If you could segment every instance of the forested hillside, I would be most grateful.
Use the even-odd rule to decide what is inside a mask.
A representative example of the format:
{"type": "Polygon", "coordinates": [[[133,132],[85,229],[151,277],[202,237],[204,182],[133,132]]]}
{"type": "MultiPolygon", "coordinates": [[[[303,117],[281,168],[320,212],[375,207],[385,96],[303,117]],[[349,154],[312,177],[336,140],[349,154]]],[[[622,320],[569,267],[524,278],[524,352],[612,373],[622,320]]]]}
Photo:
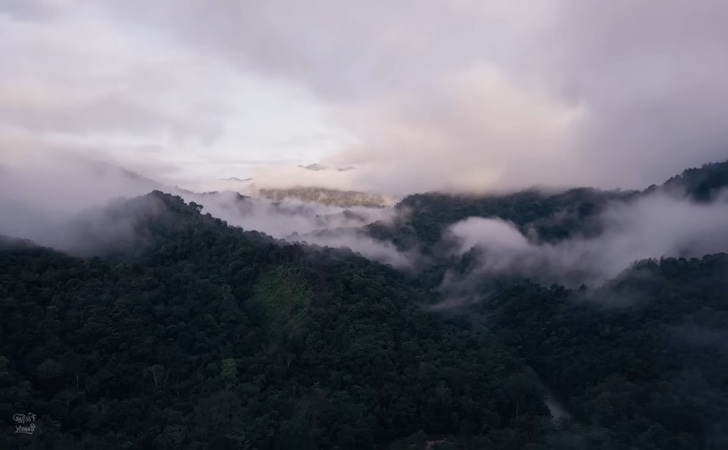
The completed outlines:
{"type": "Polygon", "coordinates": [[[555,241],[567,238],[577,233],[591,234],[599,232],[592,220],[610,200],[625,199],[637,194],[633,192],[604,192],[591,189],[575,189],[563,193],[553,194],[532,190],[499,196],[458,196],[436,193],[418,194],[407,197],[398,204],[397,208],[408,213],[393,228],[376,223],[369,226],[370,232],[373,236],[384,239],[390,239],[403,249],[419,247],[425,251],[440,240],[443,232],[449,225],[469,217],[496,217],[513,222],[525,231],[529,228],[535,229],[544,241],[555,241]]]}
{"type": "MultiPolygon", "coordinates": [[[[203,212],[204,206],[156,191],[144,197],[117,201],[81,215],[76,223],[87,232],[76,257],[9,237],[0,237],[0,413],[7,431],[0,434],[0,449],[297,449],[722,450],[728,446],[728,255],[716,251],[698,258],[660,257],[635,261],[617,277],[595,285],[541,284],[516,274],[486,272],[478,249],[454,256],[443,233],[454,223],[471,217],[507,220],[532,244],[553,251],[610,233],[626,231],[624,223],[605,220],[604,213],[661,194],[706,208],[685,210],[702,214],[677,223],[688,228],[701,220],[723,220],[726,205],[719,200],[728,179],[728,162],[689,170],[661,186],[630,192],[578,189],[560,193],[526,191],[504,196],[464,197],[430,194],[410,196],[397,207],[402,214],[392,224],[374,223],[368,233],[422,255],[416,269],[405,274],[346,250],[292,244],[232,226],[203,212]],[[36,418],[32,435],[14,433],[13,414],[32,412],[36,418]]],[[[659,207],[657,216],[646,214],[647,233],[635,233],[629,245],[661,234],[668,221],[659,207]]],[[[686,235],[688,244],[705,235],[724,244],[722,228],[697,228],[686,235]]],[[[490,263],[509,255],[491,252],[490,263]]],[[[609,254],[613,240],[598,248],[609,254]]]]}
{"type": "Polygon", "coordinates": [[[145,210],[133,228],[142,245],[104,250],[109,256],[80,259],[6,239],[0,252],[0,416],[8,420],[16,413],[30,411],[38,417],[34,435],[13,434],[10,422],[0,437],[0,448],[96,449],[101,448],[243,448],[273,449],[408,447],[408,442],[434,437],[461,437],[477,447],[517,449],[543,438],[548,416],[535,375],[482,327],[425,311],[437,299],[434,293],[419,289],[394,270],[349,253],[281,244],[257,233],[232,228],[174,197],[157,193],[116,206],[116,211],[145,210]]]}
{"type": "Polygon", "coordinates": [[[511,286],[474,307],[473,314],[485,318],[497,335],[529,363],[566,406],[575,421],[553,440],[557,448],[590,449],[728,449],[728,255],[720,254],[692,260],[678,259],[651,260],[640,262],[618,279],[593,292],[589,290],[570,291],[560,286],[544,287],[532,284],[511,286]]]}
{"type": "Polygon", "coordinates": [[[413,194],[403,199],[396,207],[402,214],[394,225],[386,225],[380,222],[368,226],[371,235],[381,239],[391,240],[402,249],[419,248],[428,253],[441,240],[443,231],[450,225],[469,217],[495,217],[512,222],[523,232],[535,234],[540,242],[553,243],[576,236],[594,236],[601,231],[600,225],[595,219],[607,206],[632,200],[659,191],[687,197],[699,201],[709,201],[714,199],[722,189],[728,187],[728,161],[720,163],[707,164],[700,168],[689,169],[667,181],[659,187],[654,185],[642,191],[606,191],[588,188],[580,188],[559,192],[551,192],[535,189],[503,195],[456,195],[436,193],[413,194]]]}

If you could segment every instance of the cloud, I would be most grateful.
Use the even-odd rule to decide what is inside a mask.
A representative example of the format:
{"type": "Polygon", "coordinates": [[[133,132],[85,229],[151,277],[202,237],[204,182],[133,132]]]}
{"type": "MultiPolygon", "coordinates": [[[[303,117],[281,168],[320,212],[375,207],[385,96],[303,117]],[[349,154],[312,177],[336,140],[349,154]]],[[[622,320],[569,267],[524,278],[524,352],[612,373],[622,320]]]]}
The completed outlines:
{"type": "Polygon", "coordinates": [[[15,18],[24,19],[31,19],[48,16],[56,12],[63,4],[63,0],[0,0],[0,15],[7,15],[15,18]]]}
{"type": "MultiPolygon", "coordinates": [[[[0,164],[13,170],[2,185],[18,193],[12,204],[38,205],[59,214],[117,195],[137,195],[147,190],[121,175],[86,176],[69,158],[95,158],[123,165],[171,185],[197,178],[252,177],[261,186],[314,185],[333,188],[381,191],[398,195],[427,190],[478,191],[511,190],[533,185],[560,186],[574,185],[640,187],[663,180],[686,167],[728,158],[728,130],[721,121],[728,113],[727,31],[721,20],[728,12],[723,2],[666,0],[604,1],[591,0],[439,1],[330,0],[257,2],[225,0],[141,1],[68,0],[0,1],[0,164]],[[350,171],[310,171],[280,166],[282,161],[321,159],[326,165],[356,167],[350,171]],[[271,167],[252,167],[251,161],[269,161],[271,167]]],[[[565,260],[563,267],[577,267],[579,258],[586,258],[585,271],[604,277],[642,250],[659,253],[675,251],[664,243],[691,240],[670,227],[670,237],[650,230],[636,218],[666,216],[711,214],[694,205],[656,200],[649,205],[634,204],[630,215],[603,218],[630,232],[610,237],[613,241],[571,241],[572,248],[507,249],[510,253],[565,260]],[[606,262],[603,270],[587,261],[606,262]]],[[[314,230],[317,218],[283,220],[261,205],[247,223],[277,233],[314,230]]],[[[485,234],[523,244],[500,223],[481,230],[471,222],[459,232],[485,234]]],[[[697,224],[680,225],[698,236],[697,224]]],[[[705,216],[707,226],[721,220],[705,216]]]]}
{"type": "Polygon", "coordinates": [[[580,151],[591,161],[586,167],[595,181],[600,184],[640,186],[660,181],[681,168],[728,158],[728,131],[720,121],[728,112],[728,86],[722,81],[728,77],[728,58],[725,53],[728,31],[720,19],[728,14],[728,3],[709,0],[686,2],[678,0],[645,0],[608,2],[596,0],[559,0],[559,14],[553,25],[548,53],[538,60],[554,85],[559,86],[568,98],[587,106],[588,115],[577,131],[580,151]]]}
{"type": "Polygon", "coordinates": [[[418,255],[401,253],[390,243],[376,240],[366,235],[362,230],[365,225],[377,221],[386,223],[393,221],[396,213],[393,208],[372,208],[358,207],[345,209],[338,207],[291,200],[276,202],[265,199],[250,198],[243,201],[233,192],[224,192],[217,194],[198,195],[182,192],[182,197],[189,201],[195,201],[205,206],[205,211],[225,220],[231,225],[264,232],[272,237],[289,241],[334,248],[347,248],[367,258],[403,269],[411,269],[418,255]]]}
{"type": "Polygon", "coordinates": [[[412,252],[406,254],[399,251],[392,243],[375,240],[359,230],[349,229],[335,229],[315,232],[302,236],[289,236],[287,240],[326,247],[348,249],[368,259],[391,265],[401,270],[410,270],[414,268],[416,262],[421,257],[417,254],[412,252]]]}
{"type": "Polygon", "coordinates": [[[14,152],[3,150],[2,165],[6,173],[0,179],[0,195],[6,203],[0,210],[4,219],[11,219],[15,209],[7,207],[8,203],[34,209],[62,219],[85,209],[117,197],[142,195],[154,189],[160,185],[149,180],[142,180],[131,177],[122,170],[101,160],[86,159],[84,154],[61,148],[48,149],[37,146],[37,142],[32,140],[19,139],[9,142],[0,140],[0,149],[5,145],[12,146],[14,152]]]}
{"type": "Polygon", "coordinates": [[[371,259],[405,269],[410,268],[416,255],[401,255],[391,243],[378,242],[360,231],[363,226],[374,221],[392,222],[395,214],[394,208],[345,208],[288,200],[277,202],[264,199],[246,198],[234,192],[200,194],[164,185],[121,168],[111,162],[98,159],[89,159],[87,153],[59,148],[50,150],[43,146],[34,146],[34,140],[18,140],[12,142],[15,152],[7,152],[0,169],[0,234],[29,240],[70,253],[85,256],[117,249],[121,246],[139,244],[146,237],[138,233],[137,224],[146,217],[161,212],[158,204],[136,200],[129,205],[117,199],[138,197],[158,189],[205,206],[203,212],[224,220],[230,225],[263,232],[278,239],[338,248],[346,247],[371,259]]]}
{"type": "Polygon", "coordinates": [[[87,12],[79,12],[75,15],[62,14],[26,22],[0,19],[4,30],[0,51],[5,69],[0,76],[0,123],[37,133],[53,133],[67,135],[143,135],[167,133],[179,141],[190,139],[206,142],[214,140],[221,128],[195,104],[195,92],[188,92],[188,99],[196,108],[183,104],[172,105],[164,101],[170,89],[181,89],[189,86],[189,74],[176,73],[175,66],[185,56],[171,52],[163,54],[158,45],[148,45],[144,50],[132,49],[129,42],[141,41],[145,36],[133,35],[123,38],[119,32],[103,26],[96,16],[87,12]],[[95,37],[92,41],[80,39],[83,35],[95,37]]]}
{"type": "MultiPolygon", "coordinates": [[[[223,0],[208,2],[192,1],[172,2],[128,2],[116,6],[122,12],[170,33],[187,46],[221,56],[243,70],[254,71],[305,86],[330,107],[331,120],[352,135],[352,141],[341,143],[330,160],[357,166],[355,173],[310,175],[299,182],[399,194],[436,189],[484,189],[532,182],[535,173],[544,173],[543,164],[565,159],[564,129],[573,116],[573,109],[525,77],[514,76],[508,69],[517,62],[513,57],[525,44],[524,36],[540,26],[539,15],[549,10],[539,1],[521,0],[514,3],[458,1],[446,5],[435,1],[357,2],[345,4],[326,0],[305,4],[283,0],[261,5],[223,0]],[[534,161],[524,159],[523,154],[534,154],[534,161]],[[329,182],[320,178],[338,178],[329,182]]],[[[257,179],[289,179],[276,171],[259,170],[252,175],[257,179]]]]}
{"type": "Polygon", "coordinates": [[[501,253],[516,252],[529,249],[530,245],[529,241],[518,230],[514,224],[498,219],[489,219],[476,217],[472,217],[456,223],[449,228],[449,233],[454,237],[458,239],[462,250],[468,250],[474,247],[484,247],[501,253]]]}
{"type": "Polygon", "coordinates": [[[140,135],[159,132],[161,126],[171,128],[180,138],[199,136],[205,139],[214,138],[215,131],[211,129],[205,130],[199,123],[159,112],[116,95],[109,95],[83,100],[68,97],[58,92],[49,92],[29,86],[13,85],[0,89],[0,122],[33,132],[50,133],[68,133],[84,135],[90,133],[130,133],[140,135]]]}
{"type": "Polygon", "coordinates": [[[629,3],[569,0],[496,2],[376,1],[339,2],[320,0],[304,4],[283,0],[259,4],[247,2],[189,0],[181,2],[123,2],[122,10],[175,36],[191,48],[212,52],[247,71],[255,71],[305,86],[333,108],[334,120],[350,132],[356,142],[335,153],[334,159],[364,167],[346,181],[357,188],[412,192],[437,189],[474,190],[510,189],[538,184],[638,187],[660,181],[681,169],[728,157],[728,136],[720,121],[728,107],[728,92],[723,81],[728,74],[725,46],[728,34],[718,18],[726,16],[726,5],[710,0],[693,2],[644,0],[629,3]]]}
{"type": "Polygon", "coordinates": [[[475,250],[478,256],[476,265],[468,276],[478,277],[486,274],[526,276],[543,281],[560,282],[575,285],[582,283],[599,284],[618,275],[638,260],[665,257],[701,257],[705,254],[728,251],[728,238],[724,231],[728,226],[728,195],[711,204],[697,204],[683,198],[672,197],[662,193],[657,193],[626,203],[615,203],[602,214],[599,220],[604,232],[593,238],[576,237],[554,244],[531,242],[513,225],[497,219],[473,217],[452,225],[444,236],[457,244],[459,254],[475,250]]]}
{"type": "Polygon", "coordinates": [[[8,143],[7,136],[0,136],[0,152],[3,156],[0,167],[0,234],[8,236],[32,240],[38,244],[78,254],[86,255],[126,243],[134,243],[139,236],[134,232],[134,214],[142,214],[150,211],[132,211],[114,218],[98,207],[117,197],[143,195],[158,186],[151,181],[133,177],[129,173],[102,161],[85,159],[84,154],[56,147],[51,151],[32,140],[21,137],[8,143]],[[4,146],[10,146],[14,151],[10,151],[4,146]]]}
{"type": "Polygon", "coordinates": [[[360,144],[330,159],[340,165],[354,165],[358,170],[351,173],[352,183],[361,189],[374,187],[399,194],[436,190],[475,192],[520,188],[542,183],[561,184],[553,175],[562,169],[574,174],[563,179],[575,181],[579,176],[578,155],[573,154],[568,135],[580,115],[578,108],[573,108],[535,86],[522,85],[507,75],[492,67],[483,66],[449,79],[427,94],[402,95],[386,103],[378,102],[368,108],[350,112],[349,123],[363,139],[360,144]]]}
{"type": "Polygon", "coordinates": [[[637,0],[633,2],[592,0],[437,1],[433,0],[272,1],[194,0],[125,1],[83,0],[0,2],[0,53],[5,65],[0,77],[0,124],[93,148],[155,146],[157,160],[188,162],[190,177],[244,177],[401,194],[430,190],[477,191],[511,190],[536,185],[556,186],[639,187],[659,182],[686,167],[728,158],[728,132],[720,120],[728,114],[727,32],[720,19],[728,13],[722,1],[637,0]],[[303,175],[278,168],[247,168],[226,164],[232,160],[288,160],[299,159],[356,166],[355,172],[303,175]],[[205,173],[190,166],[205,161],[205,173]]]}
{"type": "Polygon", "coordinates": [[[439,77],[441,73],[466,68],[477,52],[491,56],[497,53],[504,57],[518,46],[518,33],[532,25],[535,16],[544,9],[538,0],[519,0],[512,3],[459,0],[446,4],[435,0],[355,1],[344,4],[333,0],[314,0],[304,4],[291,0],[277,0],[264,4],[226,0],[163,0],[152,3],[134,0],[122,3],[107,2],[116,12],[168,31],[188,46],[219,54],[245,70],[252,70],[305,84],[327,99],[361,99],[386,91],[406,89],[439,77]]]}
{"type": "MultiPolygon", "coordinates": [[[[93,156],[105,158],[114,152],[116,157],[130,161],[142,154],[138,149],[155,148],[155,153],[145,152],[144,158],[166,164],[184,163],[185,178],[241,175],[244,167],[231,167],[226,161],[257,159],[291,159],[286,155],[265,156],[265,149],[271,144],[298,138],[297,152],[303,147],[324,148],[333,145],[325,139],[334,133],[319,127],[321,113],[296,88],[266,81],[231,69],[226,62],[182,46],[168,38],[164,32],[112,17],[101,3],[69,0],[65,2],[29,2],[23,5],[0,4],[0,57],[3,61],[3,70],[0,74],[0,135],[24,133],[28,138],[45,141],[48,148],[75,146],[93,156]],[[20,5],[28,12],[21,16],[14,13],[20,5]],[[208,162],[201,174],[197,167],[201,160],[208,162]],[[312,135],[324,140],[305,140],[312,135]]],[[[293,153],[291,149],[280,148],[277,153],[293,153]]]]}

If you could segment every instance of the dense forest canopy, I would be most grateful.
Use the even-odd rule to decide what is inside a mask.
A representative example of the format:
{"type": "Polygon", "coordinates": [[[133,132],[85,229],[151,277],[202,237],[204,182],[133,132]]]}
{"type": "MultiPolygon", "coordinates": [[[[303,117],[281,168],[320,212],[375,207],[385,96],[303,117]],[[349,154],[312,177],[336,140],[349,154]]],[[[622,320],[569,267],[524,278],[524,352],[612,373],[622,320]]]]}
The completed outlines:
{"type": "MultiPolygon", "coordinates": [[[[708,211],[710,205],[722,202],[708,218],[696,215],[695,221],[715,222],[717,229],[712,232],[728,237],[719,230],[721,223],[728,227],[722,195],[728,185],[728,162],[707,164],[698,169],[688,169],[659,186],[651,186],[643,191],[600,190],[588,188],[578,188],[560,192],[531,189],[510,194],[477,196],[434,193],[414,194],[403,199],[396,207],[401,213],[394,222],[375,222],[366,226],[367,233],[374,238],[395,244],[401,251],[416,251],[426,256],[419,261],[420,281],[431,287],[440,286],[447,272],[460,271],[469,264],[472,253],[456,256],[448,235],[454,225],[472,218],[485,218],[506,221],[531,244],[547,248],[567,247],[587,241],[603,241],[595,251],[609,250],[610,226],[626,236],[630,232],[618,228],[640,227],[642,234],[659,236],[664,222],[674,222],[675,215],[701,213],[700,204],[708,211]],[[621,216],[621,223],[614,227],[615,216],[621,216]],[[636,219],[643,221],[635,226],[636,219]]],[[[665,251],[669,241],[685,240],[684,246],[695,246],[693,240],[706,232],[694,224],[695,231],[686,231],[684,236],[665,236],[663,245],[645,246],[645,252],[628,261],[624,267],[638,259],[665,256],[660,251],[665,251]]],[[[563,273],[556,277],[545,277],[542,282],[564,282],[566,278],[563,273]]],[[[646,238],[635,232],[632,237],[637,248],[646,238]]],[[[565,268],[571,272],[579,272],[582,268],[577,262],[565,268]]],[[[676,225],[666,234],[680,235],[681,225],[676,225]]],[[[708,250],[691,256],[700,256],[713,251],[714,245],[707,243],[708,250]]]]}
{"type": "Polygon", "coordinates": [[[158,192],[122,206],[143,206],[153,212],[135,225],[144,245],[112,250],[110,257],[85,260],[11,241],[3,245],[0,282],[2,317],[2,415],[10,418],[19,405],[40,417],[33,437],[3,435],[6,446],[62,448],[360,448],[396,443],[415,435],[449,436],[464,431],[494,445],[516,448],[541,438],[547,415],[535,375],[482,327],[429,314],[425,307],[437,301],[435,293],[418,288],[393,269],[344,252],[284,245],[258,233],[241,231],[200,213],[199,207],[158,192]],[[519,381],[510,391],[502,391],[502,380],[519,381]]]}
{"type": "Polygon", "coordinates": [[[728,449],[728,255],[716,252],[696,258],[659,258],[637,261],[616,277],[598,286],[543,285],[523,277],[470,277],[467,302],[455,301],[441,283],[446,273],[464,273],[479,260],[472,253],[456,258],[444,251],[443,233],[454,223],[470,217],[496,218],[511,222],[528,237],[546,245],[603,233],[600,214],[615,203],[629,203],[660,190],[705,203],[716,202],[728,181],[728,162],[690,170],[658,187],[629,192],[580,189],[559,193],[528,191],[500,196],[470,197],[424,194],[407,197],[396,208],[407,213],[391,224],[375,223],[367,228],[369,235],[424,254],[420,271],[403,273],[349,251],[278,241],[262,233],[234,227],[204,212],[204,206],[158,191],[142,197],[120,200],[80,216],[88,232],[78,254],[71,255],[10,237],[0,237],[0,410],[5,432],[0,433],[0,448],[69,449],[125,448],[130,449],[544,449],[728,449]],[[33,434],[16,433],[14,414],[33,413],[33,434]]]}
{"type": "Polygon", "coordinates": [[[540,241],[555,242],[577,235],[595,235],[601,231],[596,218],[607,207],[616,203],[626,203],[659,191],[694,200],[706,202],[713,200],[728,186],[728,161],[720,163],[709,163],[700,168],[689,169],[658,186],[653,185],[642,191],[605,191],[589,188],[576,188],[561,192],[555,192],[533,189],[502,195],[458,195],[435,193],[414,194],[404,198],[395,207],[405,213],[393,227],[378,222],[369,226],[370,232],[376,236],[392,240],[402,248],[421,247],[426,251],[440,240],[447,226],[469,217],[497,217],[514,223],[521,231],[534,230],[540,241]]]}

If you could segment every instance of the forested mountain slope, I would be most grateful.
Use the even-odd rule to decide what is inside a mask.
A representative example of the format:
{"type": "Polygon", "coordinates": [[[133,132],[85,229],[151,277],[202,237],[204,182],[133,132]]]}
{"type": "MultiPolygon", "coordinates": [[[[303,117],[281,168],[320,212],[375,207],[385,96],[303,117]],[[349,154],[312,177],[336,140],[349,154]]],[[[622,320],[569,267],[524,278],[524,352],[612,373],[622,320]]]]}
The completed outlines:
{"type": "Polygon", "coordinates": [[[390,240],[403,249],[418,248],[426,253],[432,253],[432,247],[441,240],[442,234],[448,226],[470,217],[496,217],[513,223],[525,234],[535,235],[540,242],[552,243],[578,236],[593,236],[600,233],[602,227],[596,219],[609,205],[626,202],[659,191],[687,197],[699,201],[712,201],[719,191],[728,186],[728,161],[725,162],[706,164],[700,168],[688,169],[659,186],[652,186],[642,191],[605,191],[589,188],[580,188],[559,192],[551,192],[535,189],[503,195],[455,195],[436,193],[413,194],[403,199],[396,207],[401,213],[400,220],[391,225],[375,223],[368,226],[369,233],[379,239],[390,240]]]}
{"type": "MultiPolygon", "coordinates": [[[[424,254],[412,277],[348,251],[291,244],[232,226],[201,211],[204,206],[159,192],[85,212],[73,223],[85,232],[76,257],[0,235],[0,412],[8,431],[0,434],[0,448],[80,449],[312,449],[721,450],[728,447],[728,255],[715,251],[699,258],[662,258],[641,260],[601,285],[565,287],[560,284],[540,285],[517,274],[485,272],[477,249],[456,256],[444,250],[443,232],[454,223],[473,216],[509,220],[536,251],[572,250],[587,239],[629,231],[628,248],[646,239],[709,238],[725,243],[723,229],[700,222],[722,223],[727,213],[720,192],[728,183],[728,162],[688,170],[659,187],[630,192],[577,189],[560,193],[526,191],[505,196],[466,197],[426,194],[408,197],[398,207],[403,214],[392,225],[371,224],[369,234],[424,254]],[[641,229],[628,229],[632,222],[604,220],[605,210],[653,198],[656,192],[705,209],[657,202],[658,209],[621,209],[622,218],[637,213],[641,229]],[[13,414],[30,411],[38,417],[33,435],[13,434],[13,414]],[[547,393],[568,412],[562,421],[554,423],[543,400],[547,393]],[[672,235],[662,230],[670,223],[691,228],[691,233],[672,235]],[[667,218],[686,212],[697,214],[673,223],[667,218]]],[[[487,263],[502,264],[511,249],[489,254],[487,263]]],[[[613,235],[595,249],[610,253],[613,235]]],[[[607,263],[610,259],[592,251],[582,254],[607,263]]]]}
{"type": "Polygon", "coordinates": [[[701,168],[693,168],[685,170],[681,174],[671,178],[661,186],[662,189],[673,190],[686,193],[691,198],[698,201],[708,201],[713,200],[720,191],[728,185],[728,161],[724,162],[704,164],[701,168]]]}
{"type": "Polygon", "coordinates": [[[557,285],[548,288],[529,283],[508,287],[475,306],[471,312],[487,321],[495,333],[527,360],[549,386],[555,391],[574,417],[574,424],[553,440],[553,448],[594,449],[728,449],[728,255],[720,254],[692,260],[678,259],[647,260],[637,264],[617,279],[593,292],[587,290],[571,291],[557,285]]]}
{"type": "Polygon", "coordinates": [[[0,448],[96,449],[103,448],[169,448],[302,449],[409,448],[406,438],[421,441],[425,436],[462,437],[464,447],[518,449],[543,439],[549,416],[533,373],[482,327],[426,311],[426,307],[437,301],[436,294],[418,288],[394,270],[349,253],[282,244],[257,233],[231,228],[175,197],[156,192],[145,197],[114,204],[112,215],[139,210],[132,227],[137,238],[121,248],[103,247],[103,258],[80,259],[9,239],[0,250],[0,416],[9,420],[15,413],[30,411],[38,417],[34,435],[13,434],[10,423],[0,437],[0,448]]]}
{"type": "Polygon", "coordinates": [[[440,240],[445,229],[450,225],[469,217],[496,217],[513,222],[524,232],[531,228],[538,232],[541,239],[548,241],[555,241],[568,238],[576,233],[593,234],[599,231],[596,225],[592,220],[610,200],[626,199],[637,194],[633,192],[604,192],[587,188],[570,190],[556,195],[535,190],[523,191],[514,194],[489,196],[457,196],[436,193],[411,195],[398,204],[397,208],[404,212],[403,219],[391,227],[376,223],[369,226],[370,234],[381,239],[390,239],[402,249],[420,248],[425,251],[440,240]]]}

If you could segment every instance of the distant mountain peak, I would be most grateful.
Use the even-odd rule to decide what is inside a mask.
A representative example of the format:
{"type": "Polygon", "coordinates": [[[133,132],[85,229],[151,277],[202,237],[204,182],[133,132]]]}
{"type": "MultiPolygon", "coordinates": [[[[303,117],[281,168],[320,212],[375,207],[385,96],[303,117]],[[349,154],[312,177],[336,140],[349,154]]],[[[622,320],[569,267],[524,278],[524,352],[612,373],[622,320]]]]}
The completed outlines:
{"type": "Polygon", "coordinates": [[[280,201],[288,198],[334,206],[345,207],[363,206],[364,207],[385,207],[390,203],[387,198],[380,194],[350,190],[343,190],[318,187],[311,187],[297,186],[289,188],[264,188],[257,191],[260,196],[275,201],[280,201]]]}

